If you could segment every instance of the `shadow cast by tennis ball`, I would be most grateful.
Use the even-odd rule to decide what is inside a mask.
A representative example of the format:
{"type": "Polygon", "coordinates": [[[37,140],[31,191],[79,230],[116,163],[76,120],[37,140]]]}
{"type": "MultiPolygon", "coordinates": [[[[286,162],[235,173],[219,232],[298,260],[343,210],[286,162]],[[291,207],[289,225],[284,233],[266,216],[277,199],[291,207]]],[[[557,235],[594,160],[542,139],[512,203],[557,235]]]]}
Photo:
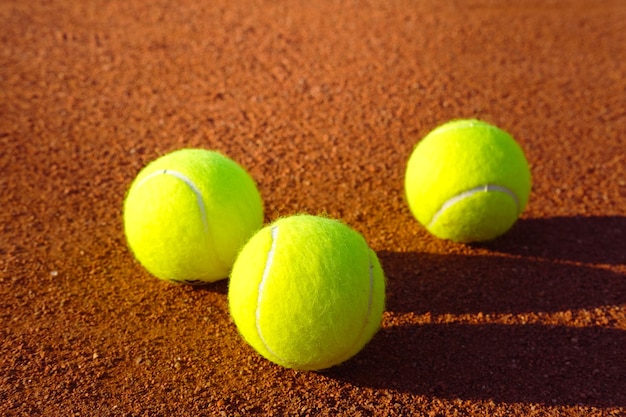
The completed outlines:
{"type": "MultiPolygon", "coordinates": [[[[588,328],[565,325],[478,323],[444,323],[412,324],[389,325],[380,330],[362,352],[346,364],[329,370],[332,377],[365,387],[394,389],[400,391],[446,398],[474,399],[559,405],[626,406],[625,375],[626,331],[598,325],[591,321],[588,328]]],[[[398,319],[423,314],[438,316],[468,314],[499,314],[522,315],[530,313],[570,314],[579,310],[585,313],[604,306],[622,306],[626,304],[626,279],[624,275],[601,268],[594,268],[553,261],[525,259],[499,255],[485,256],[446,255],[381,251],[379,256],[387,277],[387,314],[398,319]]]]}
{"type": "Polygon", "coordinates": [[[487,256],[446,255],[422,253],[402,253],[382,251],[379,256],[387,278],[387,311],[440,314],[488,313],[556,312],[577,309],[589,309],[609,305],[626,304],[626,279],[623,275],[604,268],[596,268],[551,261],[524,259],[497,255],[487,256]]]}
{"type": "Polygon", "coordinates": [[[204,292],[208,292],[215,293],[223,295],[227,295],[228,291],[228,278],[223,279],[212,282],[192,285],[184,284],[178,284],[188,287],[191,291],[200,293],[204,292]]]}
{"type": "Polygon", "coordinates": [[[583,405],[603,407],[626,406],[626,393],[623,388],[625,380],[626,331],[599,327],[579,328],[561,326],[480,324],[429,324],[383,328],[362,352],[345,365],[334,368],[326,375],[364,387],[388,389],[443,398],[473,400],[490,400],[507,403],[540,403],[548,405],[583,405]]]}
{"type": "Polygon", "coordinates": [[[572,217],[533,218],[521,218],[510,231],[494,241],[476,245],[485,247],[494,252],[556,260],[571,261],[590,264],[626,265],[626,216],[574,216],[572,217]]]}

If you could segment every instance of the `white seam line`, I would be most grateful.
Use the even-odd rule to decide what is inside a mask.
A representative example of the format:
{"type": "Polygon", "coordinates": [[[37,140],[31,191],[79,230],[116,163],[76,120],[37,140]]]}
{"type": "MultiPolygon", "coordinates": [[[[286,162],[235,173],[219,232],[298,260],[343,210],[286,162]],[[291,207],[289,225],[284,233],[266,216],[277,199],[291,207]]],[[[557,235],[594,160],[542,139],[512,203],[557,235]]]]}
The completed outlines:
{"type": "Polygon", "coordinates": [[[200,210],[204,228],[205,233],[209,233],[208,221],[206,209],[202,196],[201,192],[193,182],[193,181],[183,174],[177,171],[167,169],[163,169],[152,173],[144,178],[137,184],[137,188],[141,186],[150,179],[159,175],[170,175],[183,181],[192,191],[196,197],[197,204],[200,210]]]}
{"type": "Polygon", "coordinates": [[[371,258],[371,252],[369,247],[366,243],[366,245],[368,252],[369,274],[369,286],[368,303],[366,315],[366,319],[359,334],[357,341],[360,339],[364,331],[367,326],[371,312],[373,303],[374,279],[374,265],[371,258]]]}
{"type": "Polygon", "coordinates": [[[374,282],[374,265],[372,261],[370,249],[366,242],[366,248],[368,252],[369,276],[369,284],[368,303],[364,321],[359,331],[357,336],[352,343],[339,357],[352,354],[354,352],[354,348],[361,340],[366,328],[370,321],[370,317],[372,309],[373,304],[374,282]]]}
{"type": "MultiPolygon", "coordinates": [[[[427,135],[429,136],[432,134],[439,134],[450,131],[465,129],[473,127],[479,124],[483,124],[479,121],[475,120],[461,120],[456,122],[452,122],[448,124],[445,124],[436,128],[430,133],[427,135]]],[[[486,128],[487,127],[493,127],[490,125],[484,124],[486,128]]]]}
{"type": "Polygon", "coordinates": [[[373,303],[374,277],[374,265],[371,258],[371,252],[369,248],[366,243],[368,252],[369,274],[369,287],[368,304],[365,324],[364,325],[360,333],[359,338],[360,338],[364,330],[367,325],[371,311],[373,303]]]}
{"type": "Polygon", "coordinates": [[[258,287],[258,292],[256,309],[255,314],[255,324],[257,333],[267,351],[275,357],[285,362],[288,362],[275,353],[269,346],[263,335],[263,333],[260,325],[261,307],[261,303],[265,287],[273,262],[275,252],[278,233],[278,226],[273,226],[271,229],[272,242],[268,253],[261,280],[258,287]]]}
{"type": "Polygon", "coordinates": [[[447,200],[433,216],[427,227],[432,227],[437,221],[439,216],[441,215],[449,208],[453,205],[480,192],[501,192],[507,194],[514,200],[518,214],[519,216],[520,208],[520,203],[518,198],[514,192],[507,188],[502,186],[491,184],[486,184],[462,192],[454,196],[447,200]]]}

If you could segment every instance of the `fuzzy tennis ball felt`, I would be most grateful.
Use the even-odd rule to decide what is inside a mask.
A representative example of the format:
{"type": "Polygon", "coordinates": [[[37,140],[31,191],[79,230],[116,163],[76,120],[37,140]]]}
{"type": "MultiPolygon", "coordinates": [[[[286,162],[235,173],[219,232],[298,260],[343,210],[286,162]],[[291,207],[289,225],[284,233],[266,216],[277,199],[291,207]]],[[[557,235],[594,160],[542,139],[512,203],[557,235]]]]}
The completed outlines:
{"type": "Polygon", "coordinates": [[[522,149],[508,133],[495,126],[479,120],[465,119],[448,122],[436,128],[420,141],[414,149],[408,161],[405,179],[405,189],[409,207],[416,219],[437,237],[459,242],[473,242],[491,240],[501,235],[511,228],[527,204],[531,188],[531,176],[527,160],[522,149]]]}
{"type": "Polygon", "coordinates": [[[141,170],[131,185],[125,199],[123,221],[128,244],[137,259],[152,275],[165,280],[193,284],[202,284],[228,277],[237,254],[247,239],[263,226],[263,210],[261,196],[253,179],[240,165],[218,152],[200,149],[181,149],[158,158],[141,170]]]}
{"type": "Polygon", "coordinates": [[[360,234],[338,220],[308,215],[297,215],[280,219],[256,233],[245,245],[236,260],[230,277],[228,297],[231,316],[243,338],[263,357],[285,367],[301,370],[320,370],[342,363],[360,351],[370,340],[380,326],[385,300],[385,279],[377,257],[360,234]]]}

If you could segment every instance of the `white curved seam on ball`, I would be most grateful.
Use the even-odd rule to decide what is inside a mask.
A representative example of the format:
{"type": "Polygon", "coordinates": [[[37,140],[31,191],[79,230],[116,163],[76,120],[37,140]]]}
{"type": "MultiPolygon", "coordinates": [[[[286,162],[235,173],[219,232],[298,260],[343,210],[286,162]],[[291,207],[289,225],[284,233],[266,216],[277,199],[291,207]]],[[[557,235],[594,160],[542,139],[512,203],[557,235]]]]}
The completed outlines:
{"type": "MultiPolygon", "coordinates": [[[[444,125],[439,127],[435,129],[432,133],[440,134],[445,132],[457,130],[470,128],[480,123],[473,120],[465,121],[455,123],[451,123],[451,125],[444,125]]],[[[486,125],[485,125],[487,127],[491,127],[486,125]]]]}
{"type": "Polygon", "coordinates": [[[369,275],[369,285],[368,302],[366,314],[366,318],[361,329],[359,333],[359,337],[357,339],[357,343],[361,337],[366,328],[369,321],[370,316],[372,309],[373,303],[374,281],[374,265],[372,261],[370,250],[366,243],[368,253],[369,275]]]}
{"type": "Polygon", "coordinates": [[[257,303],[255,313],[255,324],[257,333],[266,350],[275,357],[285,362],[288,362],[271,349],[263,334],[260,323],[261,311],[261,304],[265,288],[273,262],[274,258],[278,233],[278,226],[273,226],[271,229],[272,242],[268,253],[261,280],[258,287],[257,303]]]}
{"type": "Polygon", "coordinates": [[[432,227],[443,213],[449,208],[455,204],[478,193],[485,192],[501,192],[510,196],[515,203],[518,214],[519,214],[521,205],[517,196],[513,191],[503,186],[492,184],[485,184],[462,192],[452,197],[445,202],[433,216],[427,227],[432,227]]]}
{"type": "Polygon", "coordinates": [[[354,347],[360,342],[370,320],[370,316],[372,309],[373,304],[374,282],[374,265],[371,258],[371,253],[369,247],[366,243],[366,247],[368,251],[369,277],[369,284],[368,303],[364,322],[359,331],[357,336],[354,341],[349,347],[342,355],[343,356],[354,351],[354,347]]]}
{"type": "Polygon", "coordinates": [[[163,169],[152,173],[146,177],[141,180],[136,186],[139,187],[149,180],[159,175],[170,175],[184,182],[192,191],[196,197],[196,201],[198,206],[201,213],[202,220],[205,233],[209,236],[208,218],[207,213],[202,194],[198,187],[193,183],[193,181],[183,174],[177,171],[167,169],[163,169]]]}

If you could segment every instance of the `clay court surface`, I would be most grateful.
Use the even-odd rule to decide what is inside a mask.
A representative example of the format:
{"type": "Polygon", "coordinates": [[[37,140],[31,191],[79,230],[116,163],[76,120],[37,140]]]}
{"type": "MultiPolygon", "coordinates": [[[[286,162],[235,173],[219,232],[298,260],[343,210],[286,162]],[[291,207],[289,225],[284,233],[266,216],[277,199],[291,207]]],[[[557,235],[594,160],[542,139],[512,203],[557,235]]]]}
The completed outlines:
{"type": "Polygon", "coordinates": [[[578,1],[325,1],[38,1],[2,0],[0,12],[0,416],[199,416],[298,415],[307,416],[626,416],[626,3],[618,0],[578,1]],[[258,356],[239,336],[228,312],[227,279],[202,287],[173,285],[150,276],[129,253],[122,227],[122,202],[131,181],[146,162],[184,146],[219,150],[248,169],[264,198],[265,222],[302,212],[339,218],[363,234],[380,259],[387,278],[387,301],[381,329],[358,356],[324,372],[300,372],[282,368],[258,356]],[[510,132],[525,150],[534,177],[530,204],[509,233],[487,244],[467,245],[437,240],[412,218],[403,193],[405,162],[416,143],[437,124],[465,116],[483,119],[510,132]]]}

